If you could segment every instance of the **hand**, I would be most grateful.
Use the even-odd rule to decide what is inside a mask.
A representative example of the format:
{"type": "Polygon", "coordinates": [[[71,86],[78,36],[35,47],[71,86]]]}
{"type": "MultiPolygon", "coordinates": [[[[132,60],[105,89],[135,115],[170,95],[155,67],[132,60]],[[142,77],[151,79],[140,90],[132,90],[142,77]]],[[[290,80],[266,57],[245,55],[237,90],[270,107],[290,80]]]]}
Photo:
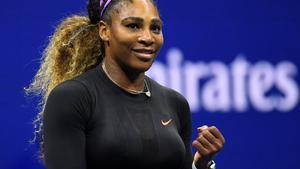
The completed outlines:
{"type": "Polygon", "coordinates": [[[194,159],[195,166],[199,169],[206,169],[207,167],[208,162],[212,160],[217,153],[222,149],[225,143],[225,140],[223,136],[219,130],[214,126],[209,127],[205,125],[196,129],[198,129],[198,135],[197,139],[192,142],[192,145],[198,150],[195,154],[194,159]]]}

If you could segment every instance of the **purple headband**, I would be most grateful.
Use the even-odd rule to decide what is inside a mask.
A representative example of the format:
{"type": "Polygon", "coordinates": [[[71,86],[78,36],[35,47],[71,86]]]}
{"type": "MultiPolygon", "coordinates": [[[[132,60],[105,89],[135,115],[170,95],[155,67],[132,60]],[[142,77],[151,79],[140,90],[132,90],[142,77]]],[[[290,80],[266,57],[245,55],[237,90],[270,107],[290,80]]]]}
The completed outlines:
{"type": "Polygon", "coordinates": [[[109,4],[112,0],[100,0],[100,9],[101,13],[100,11],[100,16],[101,18],[106,9],[109,4]]]}

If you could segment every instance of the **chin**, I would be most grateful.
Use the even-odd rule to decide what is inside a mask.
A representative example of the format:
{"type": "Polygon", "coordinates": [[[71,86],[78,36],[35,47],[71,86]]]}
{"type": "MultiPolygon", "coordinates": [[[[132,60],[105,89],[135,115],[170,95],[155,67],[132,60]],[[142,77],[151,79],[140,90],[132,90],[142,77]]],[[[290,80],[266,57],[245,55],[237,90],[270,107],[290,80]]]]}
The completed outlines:
{"type": "Polygon", "coordinates": [[[141,61],[140,61],[136,64],[133,66],[133,69],[136,71],[141,72],[145,72],[150,69],[150,68],[152,65],[154,61],[154,58],[153,60],[145,62],[141,61]]]}

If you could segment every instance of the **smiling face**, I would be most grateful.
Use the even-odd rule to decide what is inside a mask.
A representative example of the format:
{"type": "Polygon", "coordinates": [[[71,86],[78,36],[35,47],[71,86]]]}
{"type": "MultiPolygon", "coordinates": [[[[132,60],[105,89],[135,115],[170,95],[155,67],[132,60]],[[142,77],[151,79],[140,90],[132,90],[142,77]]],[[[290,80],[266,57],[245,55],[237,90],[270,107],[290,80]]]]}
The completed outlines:
{"type": "Polygon", "coordinates": [[[105,51],[107,59],[112,59],[116,63],[123,69],[134,70],[132,71],[144,72],[149,69],[158,53],[163,43],[162,24],[156,7],[148,0],[133,0],[133,3],[128,2],[128,3],[122,5],[118,11],[112,13],[111,19],[111,23],[102,37],[106,42],[106,51],[105,51]]]}

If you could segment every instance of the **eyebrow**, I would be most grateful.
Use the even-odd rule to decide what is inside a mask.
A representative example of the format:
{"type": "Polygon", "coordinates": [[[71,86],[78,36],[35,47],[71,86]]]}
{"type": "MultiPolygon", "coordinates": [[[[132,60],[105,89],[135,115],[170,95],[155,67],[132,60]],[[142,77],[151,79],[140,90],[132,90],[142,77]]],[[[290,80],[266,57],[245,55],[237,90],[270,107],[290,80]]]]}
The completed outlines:
{"type": "Polygon", "coordinates": [[[154,19],[150,22],[157,24],[161,26],[163,26],[163,23],[161,19],[154,19]]]}
{"type": "MultiPolygon", "coordinates": [[[[128,17],[123,19],[122,19],[121,23],[124,24],[129,21],[132,21],[133,20],[139,23],[143,23],[144,21],[145,20],[139,17],[128,17]]],[[[154,18],[156,19],[152,19],[151,22],[155,24],[163,25],[163,24],[162,20],[158,19],[154,18]]]]}

